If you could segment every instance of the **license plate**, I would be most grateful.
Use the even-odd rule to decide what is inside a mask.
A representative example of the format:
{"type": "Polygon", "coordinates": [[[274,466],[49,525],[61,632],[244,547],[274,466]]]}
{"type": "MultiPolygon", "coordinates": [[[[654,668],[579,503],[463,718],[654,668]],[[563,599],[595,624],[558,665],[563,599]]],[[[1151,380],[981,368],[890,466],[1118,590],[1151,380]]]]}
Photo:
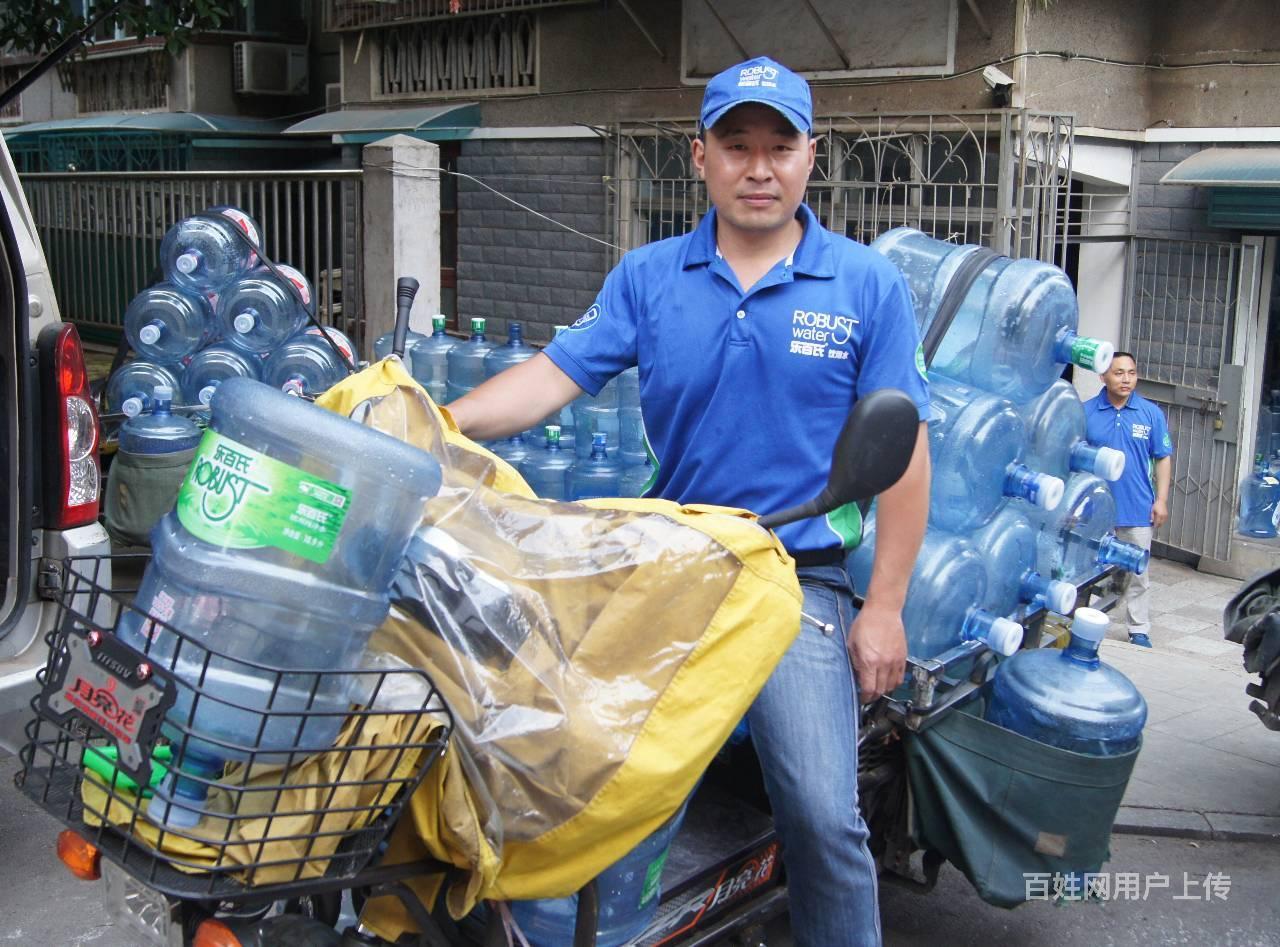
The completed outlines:
{"type": "Polygon", "coordinates": [[[183,947],[183,935],[179,905],[130,876],[123,869],[104,859],[101,864],[102,879],[106,888],[106,908],[116,924],[137,936],[139,947],[183,947]]]}

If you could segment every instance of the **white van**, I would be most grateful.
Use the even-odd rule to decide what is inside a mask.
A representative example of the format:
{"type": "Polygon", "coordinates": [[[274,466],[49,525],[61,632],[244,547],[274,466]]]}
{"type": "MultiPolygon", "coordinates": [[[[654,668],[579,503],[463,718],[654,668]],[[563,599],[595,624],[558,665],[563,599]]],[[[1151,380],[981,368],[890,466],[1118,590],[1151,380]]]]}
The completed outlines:
{"type": "Polygon", "coordinates": [[[63,323],[40,240],[7,147],[0,138],[0,189],[5,213],[0,217],[0,434],[0,571],[5,579],[0,604],[0,749],[13,753],[25,742],[23,730],[36,689],[36,674],[46,659],[45,634],[57,620],[56,592],[59,588],[65,558],[109,554],[108,536],[97,520],[103,485],[98,456],[99,427],[78,333],[71,323],[63,323]]]}

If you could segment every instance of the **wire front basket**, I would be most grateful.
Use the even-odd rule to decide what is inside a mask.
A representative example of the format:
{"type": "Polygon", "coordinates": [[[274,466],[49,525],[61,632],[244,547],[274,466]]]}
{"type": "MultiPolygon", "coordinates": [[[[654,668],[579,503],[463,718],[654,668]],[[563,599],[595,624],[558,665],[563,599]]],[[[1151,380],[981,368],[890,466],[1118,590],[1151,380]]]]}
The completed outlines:
{"type": "Polygon", "coordinates": [[[47,637],[49,651],[22,756],[22,791],[146,885],[174,898],[227,901],[273,899],[355,879],[378,855],[403,806],[448,744],[453,718],[426,673],[388,658],[361,669],[305,670],[267,666],[218,651],[217,607],[211,601],[209,633],[176,627],[131,605],[147,555],[90,557],[66,560],[57,624],[47,637]]]}

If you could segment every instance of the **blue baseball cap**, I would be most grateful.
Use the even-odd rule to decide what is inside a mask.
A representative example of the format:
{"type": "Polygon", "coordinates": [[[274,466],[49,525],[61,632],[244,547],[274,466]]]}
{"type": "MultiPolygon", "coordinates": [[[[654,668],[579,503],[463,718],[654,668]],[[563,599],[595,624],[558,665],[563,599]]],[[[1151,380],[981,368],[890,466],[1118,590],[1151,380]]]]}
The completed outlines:
{"type": "Polygon", "coordinates": [[[767,57],[758,57],[729,68],[716,75],[707,84],[702,102],[700,120],[702,128],[711,128],[732,108],[745,103],[758,103],[771,107],[780,113],[800,132],[810,132],[812,125],[812,103],[810,89],[806,81],[783,65],[767,57]]]}

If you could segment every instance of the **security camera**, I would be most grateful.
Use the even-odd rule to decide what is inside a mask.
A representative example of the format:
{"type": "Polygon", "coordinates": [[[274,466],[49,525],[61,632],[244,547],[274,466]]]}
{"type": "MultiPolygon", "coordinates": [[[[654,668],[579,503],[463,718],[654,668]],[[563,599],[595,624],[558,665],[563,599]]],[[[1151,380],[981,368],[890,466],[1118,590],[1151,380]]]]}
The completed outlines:
{"type": "Polygon", "coordinates": [[[1015,84],[1015,80],[1011,77],[996,67],[988,65],[982,70],[982,77],[986,85],[993,90],[998,90],[1004,87],[1010,87],[1015,84]]]}

